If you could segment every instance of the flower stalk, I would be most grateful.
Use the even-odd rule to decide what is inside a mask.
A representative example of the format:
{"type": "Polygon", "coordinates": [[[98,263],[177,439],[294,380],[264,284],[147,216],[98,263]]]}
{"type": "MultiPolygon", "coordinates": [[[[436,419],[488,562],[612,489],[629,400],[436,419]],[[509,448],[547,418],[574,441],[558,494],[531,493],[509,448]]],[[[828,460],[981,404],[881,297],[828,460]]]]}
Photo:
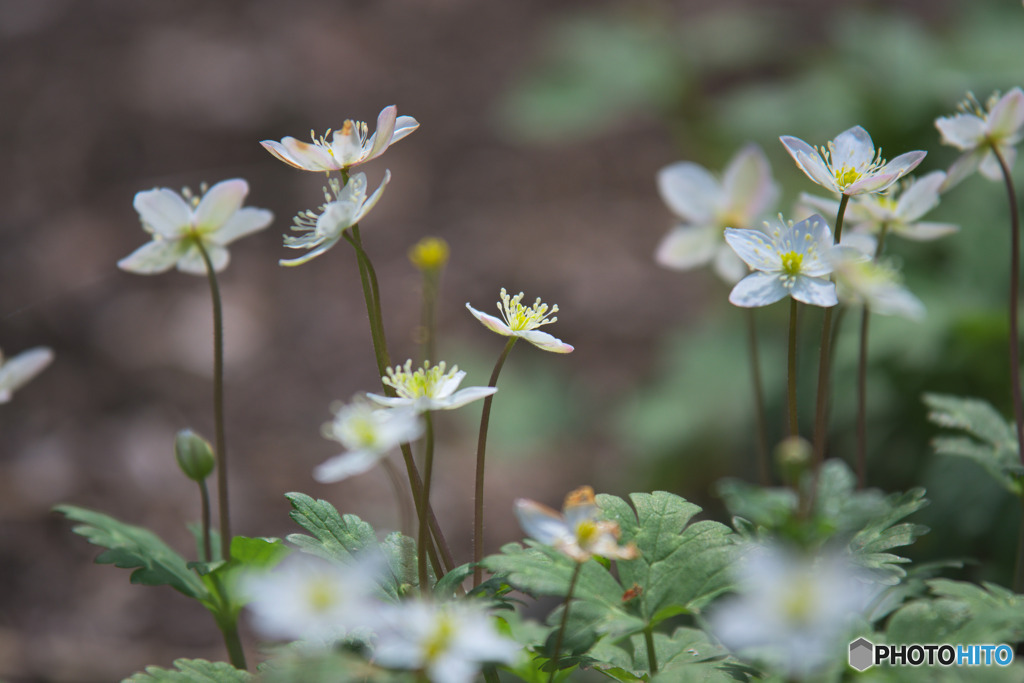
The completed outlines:
{"type": "Polygon", "coordinates": [[[788,343],[787,386],[789,436],[794,437],[799,435],[797,405],[796,376],[798,303],[795,298],[791,298],[790,303],[788,343]]]}
{"type": "Polygon", "coordinates": [[[549,676],[548,683],[553,683],[557,674],[561,651],[568,620],[570,605],[583,564],[582,562],[576,562],[573,570],[565,600],[559,629],[556,638],[552,655],[551,664],[552,668],[549,676]]]}
{"type": "Polygon", "coordinates": [[[420,590],[426,598],[431,592],[427,571],[427,548],[430,534],[427,521],[427,513],[432,477],[434,446],[434,437],[433,422],[430,410],[423,413],[426,425],[424,460],[423,488],[420,498],[418,544],[417,542],[417,565],[420,590]]]}

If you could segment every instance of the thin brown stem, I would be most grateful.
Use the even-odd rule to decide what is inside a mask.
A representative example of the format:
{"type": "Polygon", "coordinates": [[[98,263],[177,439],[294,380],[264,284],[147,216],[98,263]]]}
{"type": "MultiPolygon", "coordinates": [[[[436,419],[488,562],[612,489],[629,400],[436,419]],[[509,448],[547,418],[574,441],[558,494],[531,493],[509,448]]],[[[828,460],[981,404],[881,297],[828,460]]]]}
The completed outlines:
{"type": "Polygon", "coordinates": [[[430,410],[424,413],[426,426],[425,444],[423,489],[420,502],[419,519],[419,531],[417,547],[417,564],[420,589],[425,596],[430,594],[430,589],[427,570],[427,548],[430,534],[427,521],[427,508],[429,500],[432,476],[434,443],[433,422],[430,410]]]}
{"type": "Polygon", "coordinates": [[[551,661],[551,671],[549,676],[548,683],[553,683],[558,671],[558,667],[560,659],[561,650],[568,621],[569,611],[572,597],[583,565],[581,562],[577,562],[574,567],[564,604],[560,626],[557,634],[551,661]]]}
{"type": "Polygon", "coordinates": [[[199,481],[198,484],[200,490],[203,557],[199,559],[204,562],[209,562],[213,561],[211,541],[211,511],[209,494],[205,479],[199,481]]]}

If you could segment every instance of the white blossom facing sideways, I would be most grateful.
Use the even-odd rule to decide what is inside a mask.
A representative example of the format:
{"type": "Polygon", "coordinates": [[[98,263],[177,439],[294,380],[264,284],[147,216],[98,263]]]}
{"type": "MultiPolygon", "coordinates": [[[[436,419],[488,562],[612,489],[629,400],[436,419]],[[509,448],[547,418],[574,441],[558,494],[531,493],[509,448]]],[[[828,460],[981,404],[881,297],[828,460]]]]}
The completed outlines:
{"type": "Polygon", "coordinates": [[[384,384],[394,389],[397,396],[391,397],[375,394],[368,394],[369,398],[384,406],[395,408],[409,408],[419,414],[428,411],[456,409],[474,401],[496,393],[497,387],[470,387],[457,390],[466,373],[453,366],[448,370],[445,361],[433,366],[427,360],[420,369],[412,370],[412,360],[407,360],[404,366],[387,367],[387,375],[381,379],[384,384]]]}
{"type": "Polygon", "coordinates": [[[519,499],[515,500],[515,512],[521,527],[526,534],[541,543],[553,547],[577,562],[585,562],[595,555],[610,559],[635,559],[638,555],[638,550],[632,542],[624,546],[619,544],[620,529],[617,522],[600,519],[600,512],[596,504],[593,489],[589,486],[583,486],[569,493],[565,500],[561,514],[544,505],[531,500],[519,499]]]}
{"type": "Polygon", "coordinates": [[[723,230],[728,227],[739,229],[756,227],[756,221],[774,206],[779,194],[779,186],[773,180],[769,163],[761,148],[754,143],[742,148],[730,161],[720,179],[701,165],[691,162],[677,162],[660,170],[657,177],[658,188],[663,201],[682,222],[666,235],[657,248],[655,259],[660,265],[677,270],[687,270],[711,263],[714,270],[725,281],[734,283],[743,277],[746,270],[723,240],[723,230]]]}
{"type": "Polygon", "coordinates": [[[833,266],[839,300],[847,305],[868,306],[872,313],[899,316],[914,320],[924,319],[925,309],[923,304],[918,298],[902,285],[898,271],[888,263],[857,257],[851,257],[852,250],[835,250],[829,253],[828,257],[833,266]]]}
{"type": "Polygon", "coordinates": [[[206,275],[206,267],[200,251],[200,244],[207,253],[215,271],[220,272],[229,262],[228,244],[239,238],[266,228],[274,217],[269,210],[242,206],[249,189],[245,179],[237,178],[219,182],[197,197],[187,187],[180,194],[168,188],[159,188],[138,192],[134,199],[134,206],[145,229],[153,239],[117,263],[122,270],[145,275],[163,273],[175,266],[182,272],[197,275],[206,275]]]}
{"type": "Polygon", "coordinates": [[[260,144],[278,159],[300,170],[328,172],[345,169],[365,163],[380,156],[392,144],[412,133],[420,125],[414,118],[407,116],[397,116],[397,107],[391,104],[379,113],[376,131],[370,136],[368,125],[361,121],[346,120],[340,129],[328,132],[318,138],[311,130],[312,143],[306,143],[289,136],[280,141],[264,140],[260,144]]]}
{"type": "Polygon", "coordinates": [[[547,333],[537,330],[541,326],[556,322],[558,318],[548,316],[558,312],[558,305],[549,307],[537,298],[533,305],[528,307],[522,305],[523,292],[511,297],[502,287],[498,307],[503,320],[477,310],[467,302],[466,307],[474,317],[490,330],[504,336],[521,338],[544,350],[556,353],[571,353],[574,347],[547,333]]]}
{"type": "Polygon", "coordinates": [[[483,664],[513,664],[523,646],[499,634],[491,618],[484,609],[466,601],[438,603],[412,599],[383,608],[380,623],[376,626],[377,638],[372,657],[376,663],[387,668],[422,671],[431,683],[472,683],[483,664]]]}
{"type": "Polygon", "coordinates": [[[960,106],[960,113],[947,117],[940,117],[935,122],[944,144],[952,145],[965,153],[954,162],[949,170],[944,190],[954,186],[977,169],[987,179],[998,181],[1002,178],[1002,171],[993,150],[997,150],[1009,169],[1013,168],[1016,156],[1015,146],[1024,136],[1024,91],[1019,87],[1015,87],[1000,97],[998,91],[990,97],[984,109],[971,94],[960,106]]]}
{"type": "Polygon", "coordinates": [[[789,296],[804,303],[824,307],[834,306],[838,303],[834,284],[827,277],[832,271],[832,266],[825,254],[833,245],[831,232],[825,220],[817,214],[797,223],[783,221],[781,214],[777,219],[765,223],[765,231],[726,229],[725,239],[743,261],[754,271],[734,286],[729,297],[729,302],[741,307],[758,307],[768,305],[789,296]]]}
{"type": "Polygon", "coordinates": [[[791,678],[804,679],[815,675],[818,669],[841,656],[848,641],[847,635],[852,620],[865,610],[875,591],[858,573],[848,558],[841,556],[801,557],[776,547],[757,546],[742,558],[736,567],[736,578],[741,594],[723,600],[707,610],[711,631],[730,649],[780,668],[791,678]]]}
{"type": "Polygon", "coordinates": [[[45,369],[52,361],[54,357],[52,350],[46,347],[34,347],[5,360],[0,352],[0,404],[10,402],[13,392],[31,380],[45,369]]]}
{"type": "MultiPolygon", "coordinates": [[[[856,195],[847,207],[845,219],[851,231],[878,234],[883,232],[916,241],[930,241],[957,232],[960,227],[954,224],[923,221],[918,220],[939,204],[940,190],[946,180],[946,172],[935,171],[919,178],[905,178],[884,193],[856,195]]],[[[804,193],[800,198],[801,203],[825,215],[835,215],[840,203],[834,199],[815,196],[804,193]]]]}
{"type": "Polygon", "coordinates": [[[781,141],[798,166],[811,180],[833,192],[852,196],[865,193],[881,192],[916,167],[927,154],[923,151],[915,151],[902,154],[888,163],[882,158],[880,148],[877,152],[868,131],[859,126],[855,126],[841,133],[824,147],[817,149],[800,139],[790,136],[779,137],[781,141]]]}
{"type": "Polygon", "coordinates": [[[417,413],[408,409],[375,407],[364,401],[360,400],[337,408],[335,418],[323,426],[323,436],[340,443],[348,450],[341,454],[329,459],[314,469],[313,478],[322,483],[336,482],[370,470],[379,460],[401,444],[410,443],[420,438],[424,432],[424,423],[417,413]]]}
{"type": "Polygon", "coordinates": [[[380,185],[371,195],[367,196],[367,179],[364,173],[353,174],[343,188],[337,179],[329,179],[329,186],[324,188],[325,203],[319,207],[319,213],[307,210],[295,216],[291,230],[302,234],[298,236],[284,236],[284,247],[295,249],[306,249],[310,252],[294,259],[283,259],[278,262],[282,266],[296,266],[306,263],[329,250],[342,238],[344,231],[359,223],[377,203],[390,179],[390,172],[386,170],[384,178],[380,185]]]}
{"type": "Polygon", "coordinates": [[[240,584],[242,594],[249,599],[248,607],[253,627],[262,637],[273,640],[302,640],[313,646],[327,646],[350,634],[351,630],[373,624],[381,606],[373,596],[377,586],[375,564],[364,560],[345,566],[297,552],[286,558],[272,570],[244,574],[240,584]]]}

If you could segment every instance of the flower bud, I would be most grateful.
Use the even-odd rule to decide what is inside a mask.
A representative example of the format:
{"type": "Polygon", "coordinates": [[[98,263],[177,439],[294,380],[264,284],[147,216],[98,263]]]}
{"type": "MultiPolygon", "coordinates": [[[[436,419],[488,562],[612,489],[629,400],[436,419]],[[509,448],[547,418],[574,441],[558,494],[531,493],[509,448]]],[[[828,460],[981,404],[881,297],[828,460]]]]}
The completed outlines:
{"type": "Polygon", "coordinates": [[[411,247],[408,253],[409,259],[414,266],[421,271],[440,271],[448,262],[450,251],[447,242],[441,238],[431,237],[425,237],[411,247]]]}
{"type": "Polygon", "coordinates": [[[189,479],[201,483],[210,475],[216,465],[211,445],[204,439],[196,434],[190,429],[185,429],[178,432],[175,439],[175,455],[180,468],[189,479]]]}

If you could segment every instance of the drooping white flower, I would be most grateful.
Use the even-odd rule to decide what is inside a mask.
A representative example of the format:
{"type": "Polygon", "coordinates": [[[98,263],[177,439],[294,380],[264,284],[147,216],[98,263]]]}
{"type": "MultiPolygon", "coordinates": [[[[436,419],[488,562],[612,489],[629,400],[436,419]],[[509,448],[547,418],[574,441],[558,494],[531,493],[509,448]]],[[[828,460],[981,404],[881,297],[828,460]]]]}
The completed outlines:
{"type": "Polygon", "coordinates": [[[340,129],[326,133],[318,138],[311,131],[312,143],[306,143],[289,136],[280,141],[264,140],[260,144],[277,158],[294,167],[302,170],[327,172],[349,168],[369,161],[381,155],[392,144],[412,133],[420,125],[414,118],[407,116],[397,116],[397,107],[392,105],[383,109],[378,116],[376,131],[370,136],[367,123],[360,121],[346,120],[340,129]]]}
{"type": "Polygon", "coordinates": [[[832,272],[832,266],[824,254],[833,247],[831,231],[823,218],[818,214],[797,223],[783,221],[781,214],[777,219],[765,223],[765,231],[726,229],[725,239],[743,261],[755,271],[735,285],[729,296],[730,303],[743,307],[756,307],[768,305],[789,296],[799,301],[816,306],[829,307],[838,304],[834,285],[826,276],[832,272]]]}
{"type": "Polygon", "coordinates": [[[466,601],[437,603],[414,599],[384,607],[380,624],[376,627],[377,637],[373,655],[375,663],[388,668],[422,671],[431,683],[470,683],[474,681],[482,665],[489,663],[511,664],[515,661],[522,646],[498,633],[491,618],[484,609],[466,601]]]}
{"type": "Polygon", "coordinates": [[[243,576],[240,583],[242,593],[247,599],[253,627],[263,637],[275,640],[302,640],[311,645],[327,646],[349,634],[351,630],[373,624],[381,607],[374,597],[377,584],[374,563],[364,560],[344,566],[302,553],[293,553],[270,571],[252,572],[243,576]]]}
{"type": "Polygon", "coordinates": [[[423,363],[423,367],[413,370],[411,360],[407,360],[404,366],[388,367],[386,376],[381,379],[384,384],[393,388],[398,396],[390,397],[371,393],[367,396],[381,405],[396,408],[403,407],[410,408],[419,413],[430,411],[455,409],[495,393],[497,389],[493,387],[469,387],[456,391],[466,373],[455,366],[448,370],[445,361],[431,367],[429,361],[423,363]]]}
{"type": "Polygon", "coordinates": [[[577,562],[585,562],[595,555],[610,559],[635,559],[638,555],[638,550],[632,542],[624,546],[619,544],[620,529],[617,522],[600,519],[600,512],[596,504],[593,489],[587,485],[568,493],[561,514],[544,505],[531,500],[519,499],[515,500],[515,511],[521,527],[526,534],[543,544],[550,545],[577,562]]]}
{"type": "MultiPolygon", "coordinates": [[[[917,241],[934,240],[955,232],[960,228],[953,224],[922,221],[918,220],[939,203],[940,190],[946,179],[944,171],[935,171],[919,178],[907,178],[892,187],[887,193],[864,194],[853,197],[846,211],[845,219],[853,231],[878,234],[883,231],[917,241]]],[[[825,215],[835,215],[840,204],[834,199],[814,196],[805,193],[799,198],[803,204],[825,215]]]]}
{"type": "Polygon", "coordinates": [[[851,257],[853,250],[833,250],[828,255],[836,281],[838,298],[845,304],[858,306],[868,305],[872,313],[899,316],[914,320],[921,320],[925,314],[924,305],[916,296],[903,286],[897,270],[886,262],[869,260],[861,257],[851,257]]]}
{"type": "Polygon", "coordinates": [[[206,251],[216,272],[223,270],[229,262],[228,244],[241,237],[266,228],[274,216],[269,210],[242,206],[249,189],[245,179],[237,178],[220,182],[206,190],[201,196],[196,196],[186,187],[181,194],[167,188],[158,188],[137,193],[134,199],[134,206],[146,231],[152,235],[152,240],[118,262],[120,269],[139,274],[155,274],[165,272],[175,266],[182,272],[198,275],[206,275],[206,267],[199,248],[200,243],[206,251]]]}
{"type": "Polygon", "coordinates": [[[368,471],[387,453],[402,444],[414,441],[422,436],[424,429],[423,422],[413,410],[398,408],[381,408],[372,406],[363,400],[336,408],[335,418],[323,426],[323,433],[326,438],[340,442],[348,450],[324,462],[314,470],[314,478],[321,483],[335,482],[368,471]]]}
{"type": "Polygon", "coordinates": [[[31,380],[50,364],[54,357],[52,350],[46,347],[34,347],[5,360],[0,352],[0,404],[10,402],[13,392],[31,380]]]}
{"type": "Polygon", "coordinates": [[[881,156],[881,150],[876,150],[868,132],[860,126],[855,126],[841,133],[824,147],[816,149],[800,139],[788,135],[779,138],[798,166],[810,179],[829,190],[839,194],[852,195],[882,191],[917,166],[926,155],[925,151],[916,151],[903,154],[886,163],[881,156]]]}
{"type": "Polygon", "coordinates": [[[1024,91],[1019,87],[1015,87],[1000,97],[998,92],[991,95],[984,110],[972,95],[960,105],[961,112],[948,117],[940,117],[935,122],[944,144],[951,145],[964,152],[949,169],[944,189],[948,189],[976,170],[989,180],[1002,180],[1002,171],[992,149],[997,149],[1009,168],[1013,168],[1016,156],[1015,146],[1024,136],[1024,91]]]}
{"type": "Polygon", "coordinates": [[[556,322],[558,317],[547,317],[558,312],[558,305],[549,308],[539,297],[531,307],[524,307],[521,302],[525,294],[521,292],[511,298],[503,287],[500,292],[501,301],[497,306],[504,320],[484,313],[474,308],[467,302],[466,307],[485,327],[503,336],[519,337],[544,350],[559,353],[568,353],[573,351],[574,347],[547,333],[537,330],[540,326],[556,322]]]}
{"type": "Polygon", "coordinates": [[[742,148],[730,161],[720,179],[703,167],[693,162],[678,162],[661,169],[657,175],[658,188],[664,202],[683,221],[660,242],[655,257],[658,263],[668,268],[686,270],[712,263],[715,272],[727,282],[734,283],[743,277],[747,270],[723,240],[723,231],[726,227],[740,229],[755,227],[758,219],[773,207],[778,197],[779,188],[772,178],[770,165],[761,148],[754,143],[742,148]]]}
{"type": "Polygon", "coordinates": [[[803,557],[773,546],[757,546],[743,557],[736,567],[736,577],[741,593],[708,608],[708,616],[712,632],[730,649],[780,668],[790,677],[801,679],[813,676],[819,668],[842,654],[851,620],[866,608],[875,591],[857,572],[848,558],[841,556],[803,557]]]}
{"type": "Polygon", "coordinates": [[[279,266],[297,266],[310,261],[333,247],[342,237],[344,231],[357,224],[377,203],[390,179],[390,172],[386,171],[382,183],[371,195],[367,196],[367,179],[364,173],[353,174],[343,188],[337,179],[331,178],[328,187],[324,188],[325,203],[319,209],[319,213],[307,210],[296,215],[291,230],[305,234],[297,236],[285,236],[284,247],[312,250],[299,258],[279,260],[279,266]]]}

